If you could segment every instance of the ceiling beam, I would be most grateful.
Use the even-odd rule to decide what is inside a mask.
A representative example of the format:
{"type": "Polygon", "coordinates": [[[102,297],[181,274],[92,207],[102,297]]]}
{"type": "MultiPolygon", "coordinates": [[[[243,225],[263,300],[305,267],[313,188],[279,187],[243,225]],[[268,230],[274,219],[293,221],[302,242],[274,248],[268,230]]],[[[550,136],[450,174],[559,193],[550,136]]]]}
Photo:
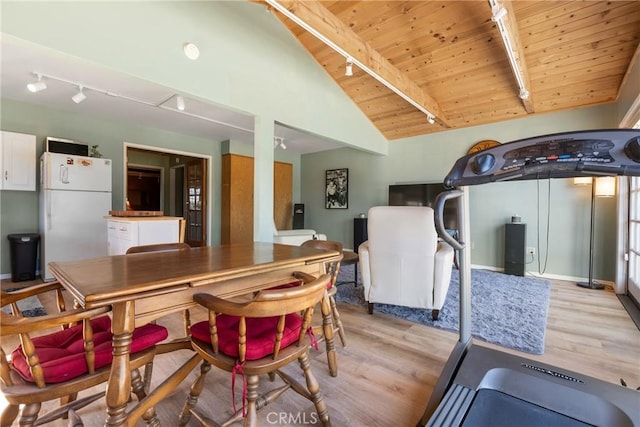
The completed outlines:
{"type": "MultiPolygon", "coordinates": [[[[280,0],[276,2],[283,7],[309,27],[326,39],[330,42],[322,41],[342,56],[352,58],[354,63],[411,104],[426,114],[425,110],[435,116],[436,121],[446,127],[450,127],[444,114],[438,103],[432,98],[404,73],[392,64],[326,8],[319,1],[280,0]]],[[[264,0],[254,2],[270,5],[264,0]]],[[[308,32],[310,28],[305,28],[308,32]]]]}
{"type": "Polygon", "coordinates": [[[516,18],[511,0],[489,0],[494,21],[501,34],[506,53],[508,55],[510,64],[519,88],[519,96],[527,113],[535,113],[532,97],[531,83],[527,66],[525,61],[524,50],[520,41],[516,18]],[[501,9],[505,10],[502,13],[501,9]]]}

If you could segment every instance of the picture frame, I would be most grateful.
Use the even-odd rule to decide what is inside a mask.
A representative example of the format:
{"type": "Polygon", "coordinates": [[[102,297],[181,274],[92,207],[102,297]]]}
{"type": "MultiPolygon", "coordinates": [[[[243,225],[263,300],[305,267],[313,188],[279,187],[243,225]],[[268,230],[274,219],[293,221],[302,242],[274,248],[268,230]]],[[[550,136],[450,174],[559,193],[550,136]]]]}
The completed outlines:
{"type": "Polygon", "coordinates": [[[348,171],[347,167],[342,169],[338,169],[326,170],[325,185],[325,209],[348,209],[348,171]]]}

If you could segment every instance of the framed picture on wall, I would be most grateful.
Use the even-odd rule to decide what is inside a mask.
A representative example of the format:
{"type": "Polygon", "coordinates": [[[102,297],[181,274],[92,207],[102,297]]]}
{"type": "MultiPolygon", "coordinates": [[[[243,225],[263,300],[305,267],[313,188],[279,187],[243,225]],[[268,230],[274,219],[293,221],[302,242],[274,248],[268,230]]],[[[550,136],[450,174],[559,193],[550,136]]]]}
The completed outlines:
{"type": "Polygon", "coordinates": [[[340,169],[326,170],[326,175],[325,206],[326,209],[348,209],[348,169],[344,169],[340,169]]]}

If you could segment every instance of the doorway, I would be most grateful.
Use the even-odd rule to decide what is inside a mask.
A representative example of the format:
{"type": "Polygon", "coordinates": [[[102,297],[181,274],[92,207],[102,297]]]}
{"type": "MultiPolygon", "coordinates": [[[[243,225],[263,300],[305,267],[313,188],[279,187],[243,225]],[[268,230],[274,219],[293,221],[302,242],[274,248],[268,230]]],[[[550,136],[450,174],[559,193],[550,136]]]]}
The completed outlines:
{"type": "Polygon", "coordinates": [[[132,210],[140,210],[163,211],[165,215],[185,218],[185,242],[194,247],[208,245],[208,225],[210,221],[210,200],[208,192],[210,175],[208,165],[211,161],[210,157],[190,153],[159,149],[155,147],[137,145],[125,143],[125,195],[132,210]]]}
{"type": "Polygon", "coordinates": [[[127,190],[126,194],[127,200],[127,208],[137,211],[162,211],[163,177],[163,169],[160,168],[129,164],[127,171],[127,190]]]}

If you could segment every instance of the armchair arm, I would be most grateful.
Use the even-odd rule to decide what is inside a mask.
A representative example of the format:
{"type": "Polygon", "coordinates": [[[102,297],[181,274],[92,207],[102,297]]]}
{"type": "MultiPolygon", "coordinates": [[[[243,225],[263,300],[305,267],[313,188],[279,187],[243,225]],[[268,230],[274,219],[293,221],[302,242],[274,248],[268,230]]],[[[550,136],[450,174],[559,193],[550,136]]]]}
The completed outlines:
{"type": "Polygon", "coordinates": [[[444,303],[447,293],[451,277],[454,254],[454,250],[450,245],[445,242],[439,242],[437,248],[435,256],[434,275],[434,296],[433,305],[435,309],[440,309],[444,303]]]}
{"type": "Polygon", "coordinates": [[[370,242],[366,241],[358,246],[359,263],[362,281],[364,289],[365,300],[369,301],[368,300],[369,290],[371,286],[370,260],[369,251],[369,243],[370,242]]]}

